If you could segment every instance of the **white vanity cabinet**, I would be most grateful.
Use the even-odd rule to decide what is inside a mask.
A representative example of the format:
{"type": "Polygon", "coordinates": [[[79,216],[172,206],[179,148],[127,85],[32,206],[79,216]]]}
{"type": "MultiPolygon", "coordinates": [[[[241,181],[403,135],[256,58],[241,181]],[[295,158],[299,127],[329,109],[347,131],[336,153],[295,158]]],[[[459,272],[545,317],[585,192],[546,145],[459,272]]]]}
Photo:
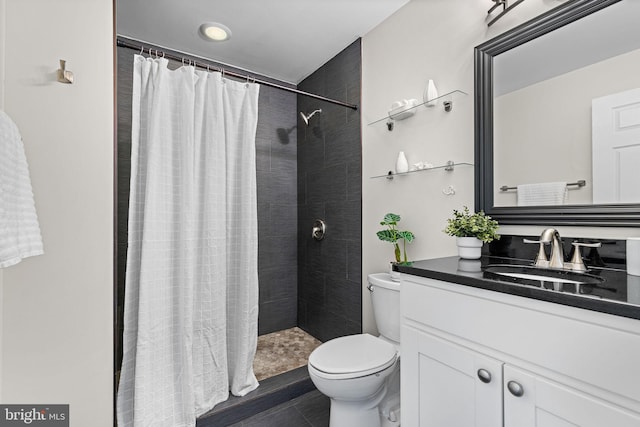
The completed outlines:
{"type": "Polygon", "coordinates": [[[426,278],[403,274],[401,289],[402,337],[402,415],[404,427],[570,427],[640,427],[640,321],[426,278]]]}
{"type": "Polygon", "coordinates": [[[505,364],[504,369],[504,426],[532,427],[536,426],[547,427],[599,426],[624,427],[640,426],[640,414],[626,410],[602,399],[599,399],[565,385],[553,381],[536,374],[505,364]]]}

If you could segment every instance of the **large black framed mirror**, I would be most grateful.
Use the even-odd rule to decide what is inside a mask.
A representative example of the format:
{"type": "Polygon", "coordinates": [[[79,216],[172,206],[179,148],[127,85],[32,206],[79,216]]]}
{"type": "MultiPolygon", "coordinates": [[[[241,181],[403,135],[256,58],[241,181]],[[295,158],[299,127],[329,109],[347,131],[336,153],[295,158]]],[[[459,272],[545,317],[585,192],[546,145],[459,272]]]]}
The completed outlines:
{"type": "Polygon", "coordinates": [[[640,94],[640,29],[636,22],[640,12],[640,0],[570,0],[536,18],[475,47],[475,206],[503,224],[531,224],[640,227],[640,138],[637,133],[612,157],[617,169],[613,173],[597,162],[611,155],[601,155],[602,145],[610,137],[601,135],[597,117],[608,116],[616,107],[615,124],[640,132],[640,101],[626,101],[626,110],[620,107],[619,96],[628,92],[635,96],[640,94]],[[561,201],[540,203],[517,194],[519,184],[567,182],[567,190],[561,201]],[[614,97],[618,104],[603,112],[595,112],[614,97]],[[617,199],[611,201],[610,194],[617,194],[617,199]]]}

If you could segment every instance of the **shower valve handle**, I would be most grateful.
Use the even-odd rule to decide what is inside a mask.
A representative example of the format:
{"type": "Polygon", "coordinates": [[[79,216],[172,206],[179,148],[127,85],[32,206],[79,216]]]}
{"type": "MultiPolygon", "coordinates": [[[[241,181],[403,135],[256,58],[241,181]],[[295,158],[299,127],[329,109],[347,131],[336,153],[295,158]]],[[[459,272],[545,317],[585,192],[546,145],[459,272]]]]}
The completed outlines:
{"type": "Polygon", "coordinates": [[[323,239],[326,231],[326,225],[324,221],[320,219],[316,219],[314,222],[311,235],[312,238],[319,241],[323,239]]]}

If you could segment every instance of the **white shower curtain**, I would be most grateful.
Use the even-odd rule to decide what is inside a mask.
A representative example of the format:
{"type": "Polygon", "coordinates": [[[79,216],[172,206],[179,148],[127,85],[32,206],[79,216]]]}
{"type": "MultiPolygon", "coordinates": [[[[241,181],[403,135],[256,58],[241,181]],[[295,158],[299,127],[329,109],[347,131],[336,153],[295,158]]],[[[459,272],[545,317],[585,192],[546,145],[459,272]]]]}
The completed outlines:
{"type": "Polygon", "coordinates": [[[258,386],[252,366],[257,340],[258,297],[255,139],[257,120],[259,85],[223,79],[220,74],[197,71],[191,66],[169,71],[166,59],[149,59],[136,55],[134,59],[131,176],[125,303],[123,358],[117,403],[117,418],[120,427],[171,427],[194,426],[197,417],[228,398],[229,389],[235,395],[244,395],[258,386]]]}

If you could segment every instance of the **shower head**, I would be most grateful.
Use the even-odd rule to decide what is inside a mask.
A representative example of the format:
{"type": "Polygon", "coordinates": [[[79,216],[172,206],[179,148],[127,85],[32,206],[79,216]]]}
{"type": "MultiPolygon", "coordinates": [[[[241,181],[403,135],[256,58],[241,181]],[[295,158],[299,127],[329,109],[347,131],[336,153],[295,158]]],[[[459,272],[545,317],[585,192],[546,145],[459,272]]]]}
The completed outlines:
{"type": "Polygon", "coordinates": [[[309,120],[317,113],[322,113],[322,109],[318,109],[307,115],[304,114],[304,112],[300,112],[300,115],[303,120],[308,127],[309,123],[309,120]]]}

